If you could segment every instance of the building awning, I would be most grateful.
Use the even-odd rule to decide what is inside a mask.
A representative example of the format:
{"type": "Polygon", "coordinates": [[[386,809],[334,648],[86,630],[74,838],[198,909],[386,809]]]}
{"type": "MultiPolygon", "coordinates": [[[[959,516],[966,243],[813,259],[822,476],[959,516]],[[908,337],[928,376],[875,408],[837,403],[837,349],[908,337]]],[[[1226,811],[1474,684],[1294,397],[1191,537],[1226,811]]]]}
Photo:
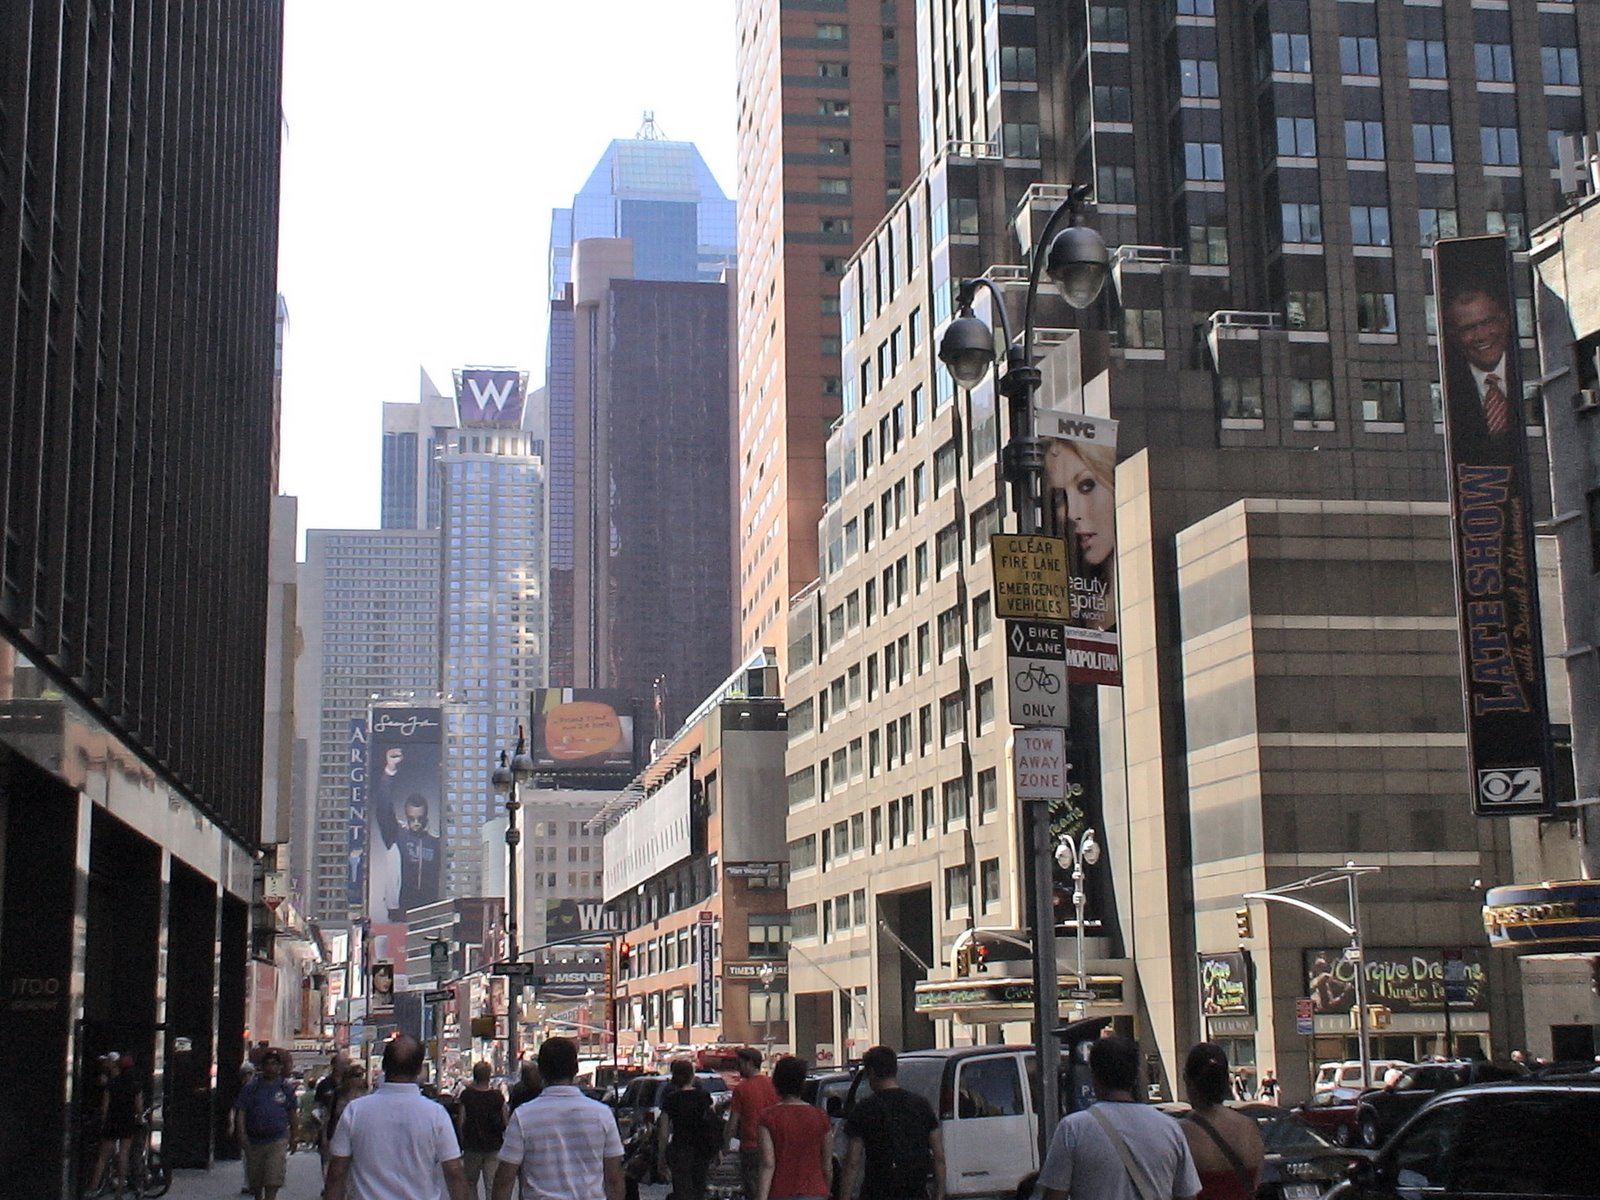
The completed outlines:
{"type": "MultiPolygon", "coordinates": [[[[930,1017],[950,1017],[971,1024],[991,1024],[1031,1019],[1034,1001],[1034,982],[1030,976],[974,976],[961,979],[919,982],[914,987],[914,1008],[917,1013],[930,1017]]],[[[1091,975],[1087,983],[1095,998],[1086,1002],[1090,1008],[1119,1011],[1125,1008],[1123,976],[1118,975],[1091,975]]],[[[1061,977],[1059,983],[1061,994],[1060,1013],[1065,1016],[1075,1012],[1078,1002],[1069,995],[1077,986],[1077,976],[1061,977]]]]}

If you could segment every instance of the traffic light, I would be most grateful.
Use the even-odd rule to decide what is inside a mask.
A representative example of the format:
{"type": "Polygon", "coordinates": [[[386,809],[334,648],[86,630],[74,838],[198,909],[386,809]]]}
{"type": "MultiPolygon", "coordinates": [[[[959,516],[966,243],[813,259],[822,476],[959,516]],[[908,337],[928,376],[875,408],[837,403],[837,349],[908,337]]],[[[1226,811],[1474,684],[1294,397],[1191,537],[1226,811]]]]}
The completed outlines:
{"type": "Polygon", "coordinates": [[[1238,940],[1243,941],[1250,940],[1253,936],[1253,931],[1251,910],[1247,907],[1240,907],[1234,911],[1238,940]]]}
{"type": "Polygon", "coordinates": [[[956,950],[955,957],[955,973],[957,977],[965,977],[970,974],[972,962],[972,947],[968,945],[963,945],[956,950]]]}
{"type": "Polygon", "coordinates": [[[988,973],[988,964],[990,949],[987,945],[979,944],[973,948],[973,959],[977,973],[988,973]]]}
{"type": "Polygon", "coordinates": [[[632,946],[625,938],[618,943],[617,952],[617,973],[621,975],[626,973],[631,962],[632,946]]]}

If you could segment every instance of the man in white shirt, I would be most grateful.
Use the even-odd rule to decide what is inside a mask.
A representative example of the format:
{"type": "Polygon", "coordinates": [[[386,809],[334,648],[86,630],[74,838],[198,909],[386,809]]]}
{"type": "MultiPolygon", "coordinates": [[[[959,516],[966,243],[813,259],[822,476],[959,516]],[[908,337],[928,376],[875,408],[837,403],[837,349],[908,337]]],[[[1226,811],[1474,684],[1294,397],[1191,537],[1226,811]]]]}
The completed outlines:
{"type": "Polygon", "coordinates": [[[443,1106],[421,1095],[416,1082],[425,1061],[424,1049],[416,1039],[402,1034],[389,1042],[383,1054],[384,1081],[373,1094],[352,1101],[343,1111],[331,1141],[329,1165],[322,1197],[326,1200],[469,1200],[461,1152],[451,1120],[443,1106]]]}
{"type": "Polygon", "coordinates": [[[1088,1110],[1070,1114],[1057,1125],[1039,1181],[1045,1200],[1064,1200],[1069,1195],[1106,1200],[1184,1200],[1200,1193],[1198,1173],[1179,1122],[1162,1111],[1138,1101],[1135,1096],[1140,1061],[1137,1047],[1129,1038],[1103,1037],[1092,1045],[1089,1058],[1097,1102],[1088,1110]]]}
{"type": "Polygon", "coordinates": [[[499,1155],[500,1163],[494,1181],[493,1200],[511,1200],[520,1177],[523,1200],[623,1200],[625,1187],[622,1165],[623,1151],[614,1113],[606,1106],[585,1096],[573,1083],[579,1067],[578,1046],[568,1038],[548,1038],[540,1047],[537,1066],[546,1085],[537,1097],[520,1105],[512,1114],[499,1155]]]}

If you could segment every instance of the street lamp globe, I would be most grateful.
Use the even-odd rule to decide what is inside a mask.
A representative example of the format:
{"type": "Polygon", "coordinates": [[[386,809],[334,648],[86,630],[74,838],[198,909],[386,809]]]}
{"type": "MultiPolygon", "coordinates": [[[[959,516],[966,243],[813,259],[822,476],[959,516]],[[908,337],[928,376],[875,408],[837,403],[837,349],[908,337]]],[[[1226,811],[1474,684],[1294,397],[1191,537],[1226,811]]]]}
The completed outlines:
{"type": "Polygon", "coordinates": [[[519,734],[518,747],[511,760],[510,771],[517,784],[525,784],[531,780],[535,772],[535,767],[532,757],[527,751],[519,734]]]}
{"type": "Polygon", "coordinates": [[[1101,857],[1101,849],[1093,829],[1088,829],[1083,836],[1080,850],[1084,864],[1088,866],[1095,866],[1101,857]]]}
{"type": "Polygon", "coordinates": [[[940,341],[939,357],[950,371],[957,384],[969,390],[980,383],[993,366],[995,353],[993,332],[987,323],[970,313],[952,320],[940,341]]]}
{"type": "Polygon", "coordinates": [[[511,792],[513,780],[513,774],[507,763],[505,751],[500,750],[498,764],[491,773],[491,785],[496,794],[507,795],[511,792]]]}
{"type": "Polygon", "coordinates": [[[1074,225],[1065,229],[1054,238],[1047,253],[1045,273],[1057,286],[1069,305],[1080,310],[1093,303],[1102,290],[1109,271],[1109,251],[1103,238],[1095,229],[1074,225]]]}

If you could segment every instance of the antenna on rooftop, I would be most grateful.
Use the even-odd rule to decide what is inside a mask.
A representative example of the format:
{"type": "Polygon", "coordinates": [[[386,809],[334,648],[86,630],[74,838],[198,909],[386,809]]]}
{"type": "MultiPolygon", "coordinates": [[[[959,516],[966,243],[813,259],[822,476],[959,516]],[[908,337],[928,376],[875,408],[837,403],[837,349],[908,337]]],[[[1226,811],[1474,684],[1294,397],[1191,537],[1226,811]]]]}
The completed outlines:
{"type": "Polygon", "coordinates": [[[645,110],[642,123],[636,134],[636,139],[653,141],[666,140],[666,136],[656,123],[653,110],[645,110]]]}

